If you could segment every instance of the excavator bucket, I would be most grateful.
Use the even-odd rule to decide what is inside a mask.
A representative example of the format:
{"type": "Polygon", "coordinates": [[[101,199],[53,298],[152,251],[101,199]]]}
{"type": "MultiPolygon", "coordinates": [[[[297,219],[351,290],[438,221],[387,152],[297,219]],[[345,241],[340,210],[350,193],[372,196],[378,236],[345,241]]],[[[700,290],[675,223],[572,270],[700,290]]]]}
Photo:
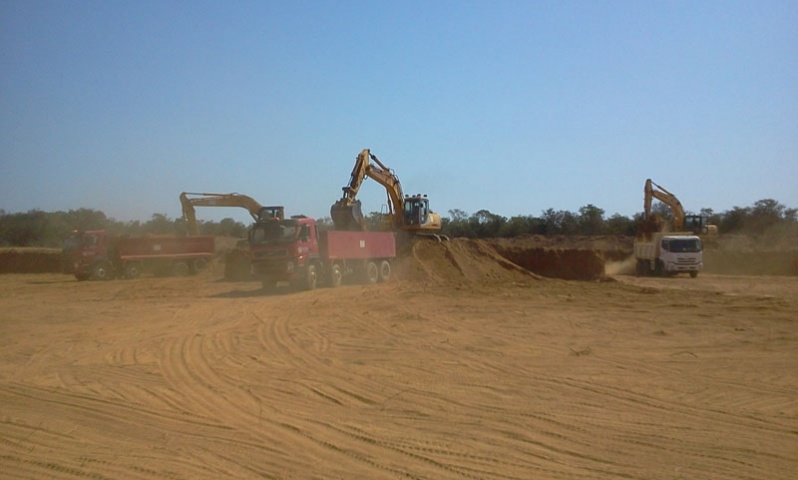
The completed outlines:
{"type": "Polygon", "coordinates": [[[365,220],[362,213],[360,200],[357,200],[351,203],[338,202],[331,207],[331,217],[336,230],[360,231],[365,230],[365,220]]]}

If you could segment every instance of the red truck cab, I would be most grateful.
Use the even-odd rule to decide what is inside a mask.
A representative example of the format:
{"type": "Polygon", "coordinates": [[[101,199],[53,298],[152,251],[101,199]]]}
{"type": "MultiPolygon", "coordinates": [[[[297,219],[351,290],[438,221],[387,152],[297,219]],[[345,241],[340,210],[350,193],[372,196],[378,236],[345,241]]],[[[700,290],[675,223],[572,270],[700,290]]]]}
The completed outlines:
{"type": "Polygon", "coordinates": [[[97,279],[107,279],[111,274],[111,269],[108,260],[108,245],[106,241],[106,232],[103,230],[89,230],[72,236],[73,241],[70,244],[69,257],[71,257],[72,271],[78,280],[85,280],[93,277],[97,279]]]}
{"type": "Polygon", "coordinates": [[[286,281],[295,283],[306,276],[305,270],[309,259],[319,258],[319,250],[317,226],[313,219],[304,217],[293,217],[289,219],[271,219],[258,222],[251,228],[249,236],[253,272],[260,277],[265,286],[269,286],[281,281],[286,281]]]}

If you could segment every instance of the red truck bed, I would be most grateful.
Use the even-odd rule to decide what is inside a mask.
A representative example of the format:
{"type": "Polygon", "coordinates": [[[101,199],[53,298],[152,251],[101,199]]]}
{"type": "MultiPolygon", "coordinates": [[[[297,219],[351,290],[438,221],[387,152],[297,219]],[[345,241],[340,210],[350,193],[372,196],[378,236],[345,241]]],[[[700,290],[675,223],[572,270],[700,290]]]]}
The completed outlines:
{"type": "Polygon", "coordinates": [[[214,251],[214,237],[210,236],[182,237],[158,236],[148,236],[144,237],[120,237],[114,242],[120,258],[127,260],[163,257],[179,257],[192,258],[212,255],[214,251]]]}
{"type": "Polygon", "coordinates": [[[322,258],[335,260],[340,259],[363,259],[392,258],[396,257],[395,237],[393,233],[387,232],[330,231],[321,231],[320,236],[320,253],[322,258]]]}

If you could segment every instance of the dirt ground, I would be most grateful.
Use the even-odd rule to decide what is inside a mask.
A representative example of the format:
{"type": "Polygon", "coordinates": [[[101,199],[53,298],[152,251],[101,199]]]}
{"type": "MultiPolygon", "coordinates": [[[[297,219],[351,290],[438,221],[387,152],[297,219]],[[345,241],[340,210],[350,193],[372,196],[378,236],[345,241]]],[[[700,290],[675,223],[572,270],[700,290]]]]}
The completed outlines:
{"type": "Polygon", "coordinates": [[[398,264],[394,281],[373,286],[352,285],[306,292],[264,292],[257,282],[225,282],[219,265],[195,277],[81,282],[56,273],[0,275],[0,478],[29,479],[532,479],[793,479],[798,471],[798,276],[722,275],[705,272],[697,278],[638,278],[624,274],[621,262],[607,265],[607,278],[585,281],[553,279],[531,274],[502,257],[486,242],[454,241],[447,244],[417,243],[398,264]]]}

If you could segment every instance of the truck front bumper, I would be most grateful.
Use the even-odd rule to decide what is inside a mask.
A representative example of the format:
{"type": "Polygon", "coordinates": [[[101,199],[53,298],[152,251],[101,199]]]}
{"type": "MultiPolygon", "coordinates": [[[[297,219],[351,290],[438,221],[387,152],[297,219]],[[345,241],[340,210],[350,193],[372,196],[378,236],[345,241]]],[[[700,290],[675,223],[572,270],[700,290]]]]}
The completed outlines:
{"type": "Polygon", "coordinates": [[[694,271],[698,272],[703,270],[703,263],[667,263],[665,266],[665,270],[668,272],[690,272],[694,271]]]}
{"type": "Polygon", "coordinates": [[[265,279],[269,279],[275,281],[285,281],[292,282],[303,277],[304,271],[304,267],[298,267],[294,261],[288,260],[279,260],[281,261],[259,262],[253,263],[253,272],[258,276],[265,279]]]}

